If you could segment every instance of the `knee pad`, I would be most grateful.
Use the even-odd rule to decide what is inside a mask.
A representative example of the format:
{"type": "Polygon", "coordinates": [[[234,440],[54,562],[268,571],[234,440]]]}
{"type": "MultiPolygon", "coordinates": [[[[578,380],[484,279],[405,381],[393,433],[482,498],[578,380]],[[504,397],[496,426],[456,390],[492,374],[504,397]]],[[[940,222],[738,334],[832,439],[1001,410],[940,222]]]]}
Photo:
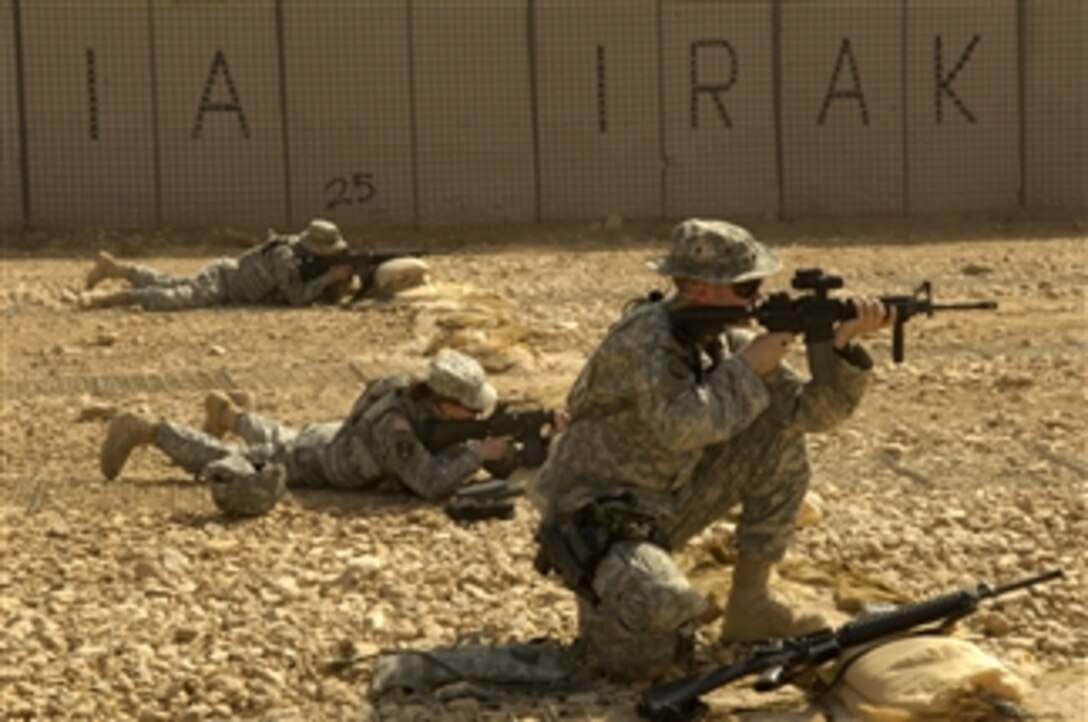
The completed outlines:
{"type": "Polygon", "coordinates": [[[286,491],[286,468],[280,463],[252,463],[244,457],[231,455],[211,463],[202,471],[202,476],[209,485],[213,501],[222,512],[229,516],[256,516],[264,514],[271,510],[286,491]]]}
{"type": "Polygon", "coordinates": [[[634,632],[661,632],[674,630],[702,614],[706,607],[706,600],[692,588],[688,580],[667,551],[647,541],[627,541],[613,544],[596,569],[593,582],[594,590],[600,599],[599,610],[614,614],[625,626],[634,632]]]}
{"type": "Polygon", "coordinates": [[[675,665],[687,663],[693,648],[694,620],[706,609],[706,600],[695,591],[667,551],[649,542],[621,542],[613,545],[596,570],[593,586],[600,599],[596,607],[582,601],[580,608],[580,639],[587,663],[613,677],[624,679],[648,679],[666,672],[675,665]]]}

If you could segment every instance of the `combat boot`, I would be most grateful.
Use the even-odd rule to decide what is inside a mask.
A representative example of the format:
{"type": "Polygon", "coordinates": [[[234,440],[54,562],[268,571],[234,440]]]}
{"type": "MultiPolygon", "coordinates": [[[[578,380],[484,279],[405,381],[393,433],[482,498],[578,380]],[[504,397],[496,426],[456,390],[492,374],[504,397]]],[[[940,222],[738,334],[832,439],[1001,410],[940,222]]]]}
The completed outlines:
{"type": "Polygon", "coordinates": [[[91,270],[89,271],[85,281],[85,288],[90,291],[101,282],[110,279],[124,279],[129,271],[129,266],[116,260],[112,255],[105,251],[100,251],[91,270]]]}
{"type": "Polygon", "coordinates": [[[770,586],[772,566],[769,562],[741,557],[736,561],[721,637],[722,642],[749,642],[772,638],[792,637],[809,633],[829,626],[828,620],[816,611],[795,609],[783,598],[773,592],[770,586]]]}
{"type": "Polygon", "coordinates": [[[228,392],[212,391],[204,399],[205,417],[203,428],[204,432],[217,438],[222,438],[229,432],[237,433],[239,419],[252,408],[252,400],[248,393],[241,391],[232,391],[228,392]]]}
{"type": "Polygon", "coordinates": [[[136,447],[153,443],[158,424],[131,412],[124,412],[113,417],[108,425],[106,438],[100,450],[100,468],[106,479],[113,480],[118,476],[130,455],[136,447]]]}

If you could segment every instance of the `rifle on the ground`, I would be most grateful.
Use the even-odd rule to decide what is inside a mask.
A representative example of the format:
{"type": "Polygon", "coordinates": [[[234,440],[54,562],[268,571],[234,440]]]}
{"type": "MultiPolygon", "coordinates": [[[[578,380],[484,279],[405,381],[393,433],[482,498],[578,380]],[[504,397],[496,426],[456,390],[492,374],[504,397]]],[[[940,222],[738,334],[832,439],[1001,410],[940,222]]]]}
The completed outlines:
{"type": "Polygon", "coordinates": [[[524,494],[524,487],[519,483],[501,479],[493,479],[485,482],[469,484],[458,489],[444,505],[445,512],[451,519],[466,524],[481,520],[492,519],[512,519],[515,513],[516,499],[524,494]]]}
{"type": "Polygon", "coordinates": [[[426,255],[425,251],[418,249],[395,249],[385,250],[349,252],[335,255],[325,256],[309,253],[301,254],[299,272],[303,281],[309,281],[322,275],[335,266],[350,265],[353,269],[354,276],[360,279],[360,292],[368,291],[373,287],[375,270],[382,264],[388,261],[400,258],[418,258],[426,255]]]}
{"type": "Polygon", "coordinates": [[[749,675],[761,675],[755,685],[756,691],[769,691],[789,682],[804,672],[834,659],[847,650],[902,636],[908,632],[920,633],[945,630],[958,620],[976,611],[980,601],[997,597],[1064,576],[1064,572],[1059,569],[993,588],[983,583],[972,589],[960,590],[893,610],[861,617],[834,630],[829,628],[800,637],[772,641],[757,648],[751,656],[735,664],[649,688],[642,693],[637,708],[639,715],[654,722],[685,722],[698,719],[708,710],[700,700],[701,695],[749,675]],[[935,624],[932,628],[915,630],[919,625],[935,624]]]}
{"type": "Polygon", "coordinates": [[[550,431],[555,412],[545,409],[510,410],[505,404],[499,404],[488,418],[465,420],[432,419],[424,425],[420,438],[424,446],[433,452],[438,452],[450,446],[471,440],[491,437],[512,436],[515,442],[508,457],[496,462],[486,462],[484,468],[495,477],[506,477],[518,468],[535,468],[541,466],[546,458],[550,431]]]}
{"type": "MultiPolygon", "coordinates": [[[[675,328],[683,334],[695,339],[721,332],[728,325],[753,319],[770,332],[784,332],[803,334],[810,371],[814,380],[822,383],[832,376],[834,323],[855,318],[856,310],[849,301],[828,297],[828,291],[844,287],[840,276],[826,274],[820,268],[798,269],[791,282],[792,288],[810,293],[794,297],[785,292],[770,294],[764,301],[746,308],[703,306],[687,306],[671,310],[670,315],[675,328]]],[[[897,312],[893,328],[893,359],[897,364],[905,359],[904,325],[913,317],[919,315],[932,316],[938,311],[995,310],[998,304],[993,301],[937,303],[933,301],[931,283],[925,280],[912,294],[879,296],[880,301],[897,312]]]]}

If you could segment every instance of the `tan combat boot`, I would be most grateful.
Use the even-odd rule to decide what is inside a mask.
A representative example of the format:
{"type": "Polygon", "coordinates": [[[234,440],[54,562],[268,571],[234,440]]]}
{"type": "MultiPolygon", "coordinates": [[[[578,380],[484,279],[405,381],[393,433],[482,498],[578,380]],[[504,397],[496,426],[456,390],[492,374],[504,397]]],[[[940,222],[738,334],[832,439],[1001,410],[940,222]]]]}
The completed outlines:
{"type": "Polygon", "coordinates": [[[106,479],[113,480],[118,476],[130,455],[136,447],[153,443],[157,424],[131,412],[125,412],[115,416],[110,420],[107,430],[107,434],[100,451],[100,468],[106,479]]]}
{"type": "Polygon", "coordinates": [[[205,416],[203,432],[221,439],[228,432],[237,433],[239,418],[252,409],[252,397],[244,391],[233,390],[228,392],[212,391],[204,399],[205,416]]]}
{"type": "Polygon", "coordinates": [[[100,251],[91,270],[89,271],[85,281],[85,289],[90,290],[106,279],[124,279],[129,269],[128,265],[120,262],[106,251],[100,251]]]}
{"type": "Polygon", "coordinates": [[[772,565],[764,561],[741,557],[737,561],[734,571],[732,586],[726,608],[721,638],[722,642],[749,642],[772,638],[792,637],[809,633],[829,626],[828,619],[814,611],[793,609],[786,600],[775,594],[770,587],[772,565]]]}

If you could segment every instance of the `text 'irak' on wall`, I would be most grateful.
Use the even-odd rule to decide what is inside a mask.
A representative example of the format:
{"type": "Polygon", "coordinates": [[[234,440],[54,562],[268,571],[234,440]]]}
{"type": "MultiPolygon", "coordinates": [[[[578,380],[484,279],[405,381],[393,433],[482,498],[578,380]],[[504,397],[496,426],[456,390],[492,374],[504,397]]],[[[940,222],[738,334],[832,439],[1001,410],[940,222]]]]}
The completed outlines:
{"type": "Polygon", "coordinates": [[[226,0],[219,2],[68,0],[0,0],[0,70],[8,99],[0,109],[0,226],[298,225],[319,214],[345,225],[578,219],[617,214],[627,217],[754,214],[894,213],[1088,206],[1083,128],[1088,126],[1087,3],[1076,0],[757,1],[579,0],[226,0]]]}

